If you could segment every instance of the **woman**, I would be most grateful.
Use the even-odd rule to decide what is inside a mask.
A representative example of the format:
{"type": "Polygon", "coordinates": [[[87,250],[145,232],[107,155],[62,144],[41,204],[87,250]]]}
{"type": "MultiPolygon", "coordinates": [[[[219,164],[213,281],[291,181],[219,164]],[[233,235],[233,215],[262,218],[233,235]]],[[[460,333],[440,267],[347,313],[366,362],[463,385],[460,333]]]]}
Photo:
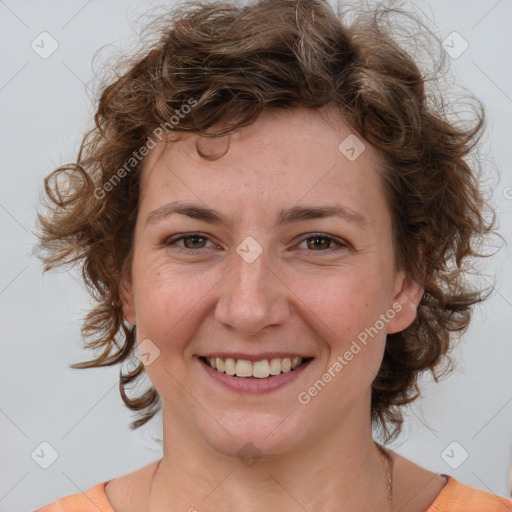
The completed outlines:
{"type": "Polygon", "coordinates": [[[464,332],[470,319],[471,306],[484,298],[481,291],[470,289],[464,280],[467,261],[478,255],[476,244],[493,232],[493,223],[485,220],[486,205],[472,169],[465,160],[482,132],[483,111],[471,127],[454,126],[431,99],[418,66],[381,28],[391,9],[362,14],[348,27],[324,1],[262,1],[243,7],[232,4],[193,4],[181,6],[161,21],[161,39],[147,53],[133,57],[118,78],[103,89],[95,118],[96,128],[85,137],[76,163],[57,169],[45,181],[50,211],[40,217],[45,270],[64,263],[79,262],[98,302],[83,326],[91,348],[103,348],[101,356],[76,368],[112,365],[134,356],[135,368],[121,378],[121,394],[128,407],[142,414],[131,426],[138,428],[163,409],[163,458],[147,466],[41,508],[38,512],[90,510],[92,502],[103,512],[263,510],[383,510],[408,512],[512,510],[512,500],[466,486],[449,475],[432,472],[373,441],[372,427],[381,427],[387,443],[401,433],[401,407],[418,397],[417,377],[425,369],[435,374],[451,349],[450,335],[464,332]],[[129,397],[124,389],[145,371],[154,386],[141,397],[129,397]]]}

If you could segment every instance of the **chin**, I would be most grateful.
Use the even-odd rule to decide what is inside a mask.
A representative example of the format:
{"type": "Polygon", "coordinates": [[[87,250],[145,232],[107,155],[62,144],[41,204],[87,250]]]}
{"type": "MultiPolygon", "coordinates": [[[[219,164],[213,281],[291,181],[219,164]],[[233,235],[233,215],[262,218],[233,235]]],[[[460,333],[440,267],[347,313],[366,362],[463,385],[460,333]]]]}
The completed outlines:
{"type": "Polygon", "coordinates": [[[296,450],[305,437],[305,431],[304,424],[300,425],[298,421],[282,421],[286,415],[263,414],[259,415],[253,414],[239,418],[237,414],[230,415],[230,421],[219,419],[220,425],[227,425],[226,430],[217,424],[215,428],[204,431],[205,440],[212,448],[227,456],[239,458],[244,465],[247,459],[272,458],[296,450]]]}

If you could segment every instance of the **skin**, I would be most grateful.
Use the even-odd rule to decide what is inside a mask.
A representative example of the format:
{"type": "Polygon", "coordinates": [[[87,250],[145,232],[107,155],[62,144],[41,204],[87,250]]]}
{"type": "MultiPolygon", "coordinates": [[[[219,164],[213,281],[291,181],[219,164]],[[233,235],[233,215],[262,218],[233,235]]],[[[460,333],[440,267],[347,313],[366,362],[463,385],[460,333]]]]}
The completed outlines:
{"type": "MultiPolygon", "coordinates": [[[[230,137],[229,151],[217,161],[205,161],[196,152],[197,135],[188,135],[178,142],[157,145],[146,158],[139,211],[135,229],[133,259],[122,281],[124,316],[137,327],[138,342],[149,339],[161,352],[145,369],[163,402],[164,452],[157,472],[155,462],[137,472],[111,481],[104,490],[117,512],[139,510],[262,511],[333,511],[343,502],[345,510],[387,510],[386,474],[382,459],[373,442],[370,415],[371,385],[382,360],[387,334],[401,331],[413,322],[423,290],[417,282],[394,268],[391,218],[378,171],[379,154],[369,145],[355,161],[349,161],[337,147],[353,131],[332,110],[295,108],[279,112],[268,112],[230,137]],[[262,395],[240,394],[220,386],[207,375],[196,356],[216,351],[256,354],[273,351],[307,354],[315,359],[295,381],[278,390],[262,395]],[[358,335],[392,309],[396,314],[306,406],[299,403],[296,397],[320,378],[349,348],[358,335]],[[297,205],[329,205],[338,203],[364,216],[367,227],[336,217],[310,219],[274,227],[277,211],[297,205]],[[176,214],[145,224],[150,212],[174,200],[191,202],[217,210],[227,223],[213,224],[176,214]],[[235,250],[250,235],[264,250],[251,264],[243,260],[235,250]],[[250,441],[262,456],[251,468],[241,463],[236,453],[250,441]],[[164,245],[168,238],[197,231],[201,238],[164,245]],[[336,239],[315,241],[314,232],[336,239]],[[151,500],[147,500],[152,479],[151,500]]],[[[392,453],[395,458],[394,487],[395,510],[401,504],[403,512],[426,510],[446,480],[392,453]]],[[[201,146],[209,150],[225,150],[226,138],[201,146]]]]}

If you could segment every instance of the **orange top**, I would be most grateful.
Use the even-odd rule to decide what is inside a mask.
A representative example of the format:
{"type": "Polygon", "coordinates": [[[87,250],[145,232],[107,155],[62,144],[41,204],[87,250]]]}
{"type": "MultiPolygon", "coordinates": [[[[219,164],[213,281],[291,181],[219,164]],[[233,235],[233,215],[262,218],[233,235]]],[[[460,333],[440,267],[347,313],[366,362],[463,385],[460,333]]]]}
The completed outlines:
{"type": "MultiPolygon", "coordinates": [[[[447,482],[435,500],[425,512],[512,512],[512,500],[499,496],[465,485],[449,475],[443,475],[447,480],[447,482]]],[[[48,505],[33,511],[35,512],[115,512],[104,491],[105,486],[109,481],[105,481],[98,484],[83,493],[66,496],[48,505]]]]}

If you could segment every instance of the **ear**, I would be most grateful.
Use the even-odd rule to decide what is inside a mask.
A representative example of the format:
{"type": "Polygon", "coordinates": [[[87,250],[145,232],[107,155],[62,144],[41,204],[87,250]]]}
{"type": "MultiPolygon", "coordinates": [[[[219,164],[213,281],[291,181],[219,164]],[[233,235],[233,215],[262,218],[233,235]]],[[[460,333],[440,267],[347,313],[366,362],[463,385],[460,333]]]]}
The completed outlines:
{"type": "Polygon", "coordinates": [[[123,307],[123,312],[126,320],[132,324],[132,325],[136,325],[136,319],[133,292],[131,269],[131,265],[128,262],[124,267],[122,273],[120,283],[120,294],[123,307]]]}
{"type": "Polygon", "coordinates": [[[398,290],[394,293],[392,308],[396,313],[394,317],[390,319],[386,326],[386,330],[389,335],[403,330],[410,326],[417,316],[417,309],[424,293],[424,289],[419,282],[401,271],[397,276],[397,284],[395,290],[398,290]]]}

